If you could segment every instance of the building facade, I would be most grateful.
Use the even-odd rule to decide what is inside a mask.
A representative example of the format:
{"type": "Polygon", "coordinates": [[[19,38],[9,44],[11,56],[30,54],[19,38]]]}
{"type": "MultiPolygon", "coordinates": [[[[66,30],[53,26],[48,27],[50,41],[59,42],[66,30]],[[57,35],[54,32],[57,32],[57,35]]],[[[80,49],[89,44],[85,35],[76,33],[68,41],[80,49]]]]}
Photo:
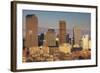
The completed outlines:
{"type": "Polygon", "coordinates": [[[73,30],[73,43],[74,45],[78,45],[79,47],[81,40],[81,31],[79,27],[74,27],[73,30]]]}
{"type": "Polygon", "coordinates": [[[28,48],[34,47],[38,47],[38,19],[34,14],[32,15],[27,15],[26,18],[25,33],[25,47],[28,48]]]}
{"type": "Polygon", "coordinates": [[[89,36],[87,35],[83,35],[82,38],[82,46],[83,50],[87,50],[90,49],[90,43],[91,43],[89,39],[89,36]]]}
{"type": "Polygon", "coordinates": [[[48,29],[48,30],[45,35],[45,42],[47,46],[52,47],[56,46],[56,34],[54,29],[48,29]]]}
{"type": "Polygon", "coordinates": [[[72,47],[69,43],[65,43],[65,44],[59,46],[59,51],[65,53],[69,53],[70,54],[71,53],[71,49],[72,47]]]}
{"type": "Polygon", "coordinates": [[[60,45],[66,43],[66,22],[64,21],[59,21],[59,43],[60,45]]]}

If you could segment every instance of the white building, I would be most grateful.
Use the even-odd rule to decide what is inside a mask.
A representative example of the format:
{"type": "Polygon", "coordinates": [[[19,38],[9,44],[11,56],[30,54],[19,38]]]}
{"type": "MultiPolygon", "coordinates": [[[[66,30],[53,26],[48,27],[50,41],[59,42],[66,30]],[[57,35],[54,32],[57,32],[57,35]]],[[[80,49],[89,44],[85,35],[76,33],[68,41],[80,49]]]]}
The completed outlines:
{"type": "Polygon", "coordinates": [[[82,38],[81,45],[83,49],[83,50],[87,50],[91,48],[91,41],[89,40],[89,36],[87,35],[83,35],[82,38]]]}

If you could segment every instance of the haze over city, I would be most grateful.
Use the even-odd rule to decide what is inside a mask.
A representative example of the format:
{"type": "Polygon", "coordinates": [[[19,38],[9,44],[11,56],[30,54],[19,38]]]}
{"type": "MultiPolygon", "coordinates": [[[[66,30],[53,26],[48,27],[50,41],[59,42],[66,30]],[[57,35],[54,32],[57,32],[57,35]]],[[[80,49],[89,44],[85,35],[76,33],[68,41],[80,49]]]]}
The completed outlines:
{"type": "Polygon", "coordinates": [[[28,15],[35,14],[38,18],[38,25],[39,29],[38,30],[38,34],[45,32],[44,33],[49,29],[47,28],[51,28],[55,29],[55,30],[58,34],[59,24],[59,20],[63,20],[66,21],[66,26],[67,24],[66,29],[67,27],[67,33],[69,33],[72,38],[73,31],[73,27],[76,26],[80,27],[82,32],[82,34],[88,34],[90,37],[91,32],[90,34],[91,27],[90,23],[91,24],[90,20],[91,22],[91,17],[90,13],[86,13],[72,12],[64,12],[58,11],[60,12],[56,11],[44,11],[30,10],[23,10],[23,22],[24,28],[23,28],[25,31],[25,16],[28,15]]]}

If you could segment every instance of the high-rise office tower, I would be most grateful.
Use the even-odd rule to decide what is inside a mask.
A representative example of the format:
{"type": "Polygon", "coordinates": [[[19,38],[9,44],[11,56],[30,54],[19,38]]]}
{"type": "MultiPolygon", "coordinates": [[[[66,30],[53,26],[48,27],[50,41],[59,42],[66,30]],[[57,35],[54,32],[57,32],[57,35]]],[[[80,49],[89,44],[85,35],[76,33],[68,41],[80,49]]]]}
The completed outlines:
{"type": "Polygon", "coordinates": [[[25,33],[25,47],[28,48],[33,47],[37,47],[38,45],[38,18],[33,14],[31,15],[27,15],[26,18],[25,33]]]}
{"type": "Polygon", "coordinates": [[[80,45],[81,37],[81,31],[79,27],[74,27],[73,30],[73,43],[74,45],[78,45],[79,46],[80,45]]]}
{"type": "Polygon", "coordinates": [[[59,21],[59,44],[63,44],[66,43],[66,22],[64,21],[59,21]]]}
{"type": "Polygon", "coordinates": [[[48,29],[48,31],[46,33],[45,37],[45,41],[47,45],[47,46],[51,47],[56,46],[56,34],[54,29],[48,29]]]}

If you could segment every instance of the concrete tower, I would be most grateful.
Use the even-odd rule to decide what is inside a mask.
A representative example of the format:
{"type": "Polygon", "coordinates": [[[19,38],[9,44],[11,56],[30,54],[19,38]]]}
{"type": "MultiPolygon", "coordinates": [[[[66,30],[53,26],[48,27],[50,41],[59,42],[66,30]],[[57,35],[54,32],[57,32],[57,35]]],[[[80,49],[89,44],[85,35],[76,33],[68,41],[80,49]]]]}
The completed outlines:
{"type": "Polygon", "coordinates": [[[79,27],[74,27],[73,30],[73,43],[74,45],[78,45],[79,46],[80,45],[81,37],[81,31],[79,27]]]}
{"type": "Polygon", "coordinates": [[[28,48],[33,47],[37,47],[38,45],[38,19],[34,14],[32,15],[27,15],[26,18],[25,33],[25,47],[28,48]]]}
{"type": "Polygon", "coordinates": [[[54,29],[48,29],[48,31],[46,33],[45,37],[45,41],[47,44],[47,46],[52,46],[50,47],[56,46],[56,34],[54,29]]]}
{"type": "Polygon", "coordinates": [[[60,45],[66,43],[66,22],[64,21],[59,21],[59,43],[60,45]]]}

